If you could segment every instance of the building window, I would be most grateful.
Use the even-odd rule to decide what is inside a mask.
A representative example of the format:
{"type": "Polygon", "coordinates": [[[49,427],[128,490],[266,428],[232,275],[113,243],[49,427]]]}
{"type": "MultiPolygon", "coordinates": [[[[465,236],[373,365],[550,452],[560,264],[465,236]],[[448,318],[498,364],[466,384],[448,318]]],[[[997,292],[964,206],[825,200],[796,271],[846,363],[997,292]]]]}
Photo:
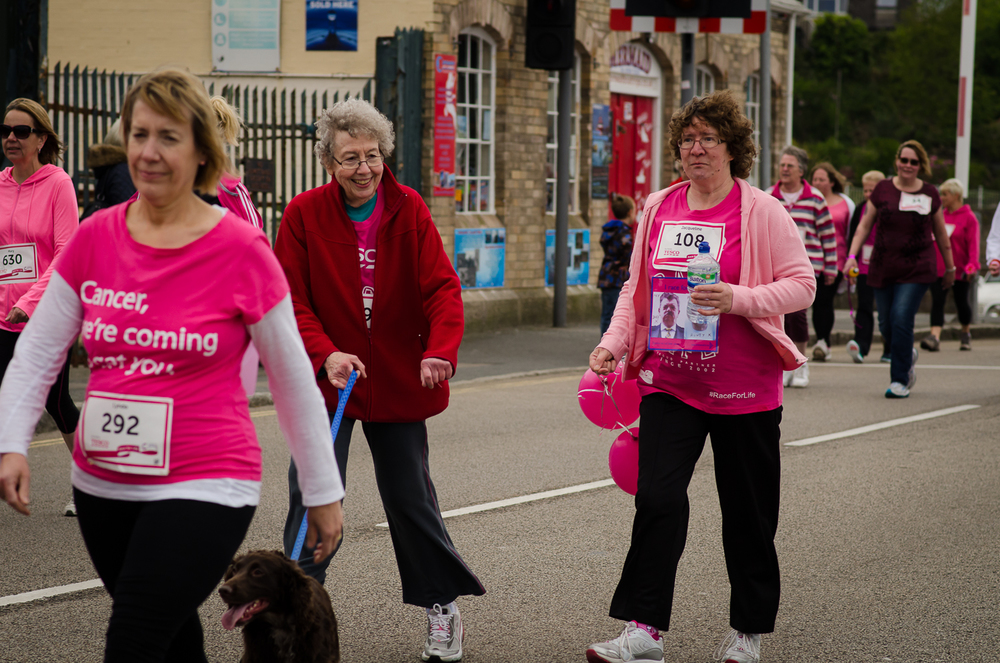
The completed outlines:
{"type": "Polygon", "coordinates": [[[714,76],[710,68],[704,65],[698,65],[695,72],[695,96],[700,98],[715,91],[715,81],[714,76]]]}
{"type": "Polygon", "coordinates": [[[456,146],[456,213],[492,213],[494,209],[494,149],[495,45],[485,32],[472,28],[459,35],[456,146]]]}
{"type": "MultiPolygon", "coordinates": [[[[558,101],[559,71],[549,71],[548,76],[548,93],[546,157],[546,213],[555,212],[556,181],[557,175],[556,170],[558,147],[558,101]]],[[[574,213],[578,212],[579,204],[579,140],[580,130],[579,123],[580,89],[579,85],[580,75],[580,57],[575,55],[574,65],[571,71],[571,101],[569,175],[569,212],[574,213]]]]}
{"type": "Polygon", "coordinates": [[[759,153],[761,149],[760,142],[760,78],[758,74],[753,74],[747,77],[745,88],[746,93],[745,102],[745,113],[747,117],[753,124],[753,132],[752,139],[754,144],[758,150],[758,159],[755,159],[748,181],[751,185],[760,187],[759,178],[759,153]]]}

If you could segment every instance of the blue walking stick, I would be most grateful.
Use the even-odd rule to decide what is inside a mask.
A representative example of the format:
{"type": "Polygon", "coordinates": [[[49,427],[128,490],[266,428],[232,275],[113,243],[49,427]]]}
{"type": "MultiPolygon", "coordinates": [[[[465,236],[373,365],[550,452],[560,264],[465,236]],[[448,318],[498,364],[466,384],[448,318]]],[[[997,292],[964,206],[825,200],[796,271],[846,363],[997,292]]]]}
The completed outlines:
{"type": "MultiPolygon", "coordinates": [[[[331,425],[331,434],[334,446],[336,440],[346,405],[353,387],[358,375],[358,371],[352,371],[344,389],[338,390],[338,406],[331,425]]],[[[303,517],[292,552],[291,559],[298,563],[301,552],[305,541],[307,530],[307,510],[303,515],[303,517]]]]}

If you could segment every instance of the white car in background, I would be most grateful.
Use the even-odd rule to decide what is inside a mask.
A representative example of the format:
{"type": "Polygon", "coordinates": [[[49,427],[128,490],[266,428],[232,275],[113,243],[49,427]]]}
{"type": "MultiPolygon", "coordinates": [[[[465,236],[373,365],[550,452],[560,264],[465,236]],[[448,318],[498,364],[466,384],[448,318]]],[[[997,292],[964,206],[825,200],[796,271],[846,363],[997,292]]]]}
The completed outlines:
{"type": "Polygon", "coordinates": [[[1000,323],[1000,276],[993,276],[988,274],[985,277],[980,275],[977,293],[979,311],[979,321],[985,323],[1000,323]]]}

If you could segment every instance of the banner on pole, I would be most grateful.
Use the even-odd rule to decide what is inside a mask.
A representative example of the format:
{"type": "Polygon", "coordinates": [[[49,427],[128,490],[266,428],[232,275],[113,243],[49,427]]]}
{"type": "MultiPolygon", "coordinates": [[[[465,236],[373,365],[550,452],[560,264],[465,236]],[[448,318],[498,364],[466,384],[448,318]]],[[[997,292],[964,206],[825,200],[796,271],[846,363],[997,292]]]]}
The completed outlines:
{"type": "Polygon", "coordinates": [[[455,154],[457,103],[457,57],[453,55],[435,54],[434,59],[435,64],[434,111],[434,123],[433,188],[432,196],[455,197],[455,154]]]}

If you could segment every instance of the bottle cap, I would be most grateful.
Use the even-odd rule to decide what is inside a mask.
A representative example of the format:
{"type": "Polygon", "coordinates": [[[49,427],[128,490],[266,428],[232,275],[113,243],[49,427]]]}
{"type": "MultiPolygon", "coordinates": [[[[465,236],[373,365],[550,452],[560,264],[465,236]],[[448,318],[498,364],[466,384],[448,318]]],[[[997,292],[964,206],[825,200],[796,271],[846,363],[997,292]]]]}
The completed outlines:
{"type": "Polygon", "coordinates": [[[703,241],[698,244],[699,253],[710,253],[710,248],[709,244],[707,241],[703,241]]]}

